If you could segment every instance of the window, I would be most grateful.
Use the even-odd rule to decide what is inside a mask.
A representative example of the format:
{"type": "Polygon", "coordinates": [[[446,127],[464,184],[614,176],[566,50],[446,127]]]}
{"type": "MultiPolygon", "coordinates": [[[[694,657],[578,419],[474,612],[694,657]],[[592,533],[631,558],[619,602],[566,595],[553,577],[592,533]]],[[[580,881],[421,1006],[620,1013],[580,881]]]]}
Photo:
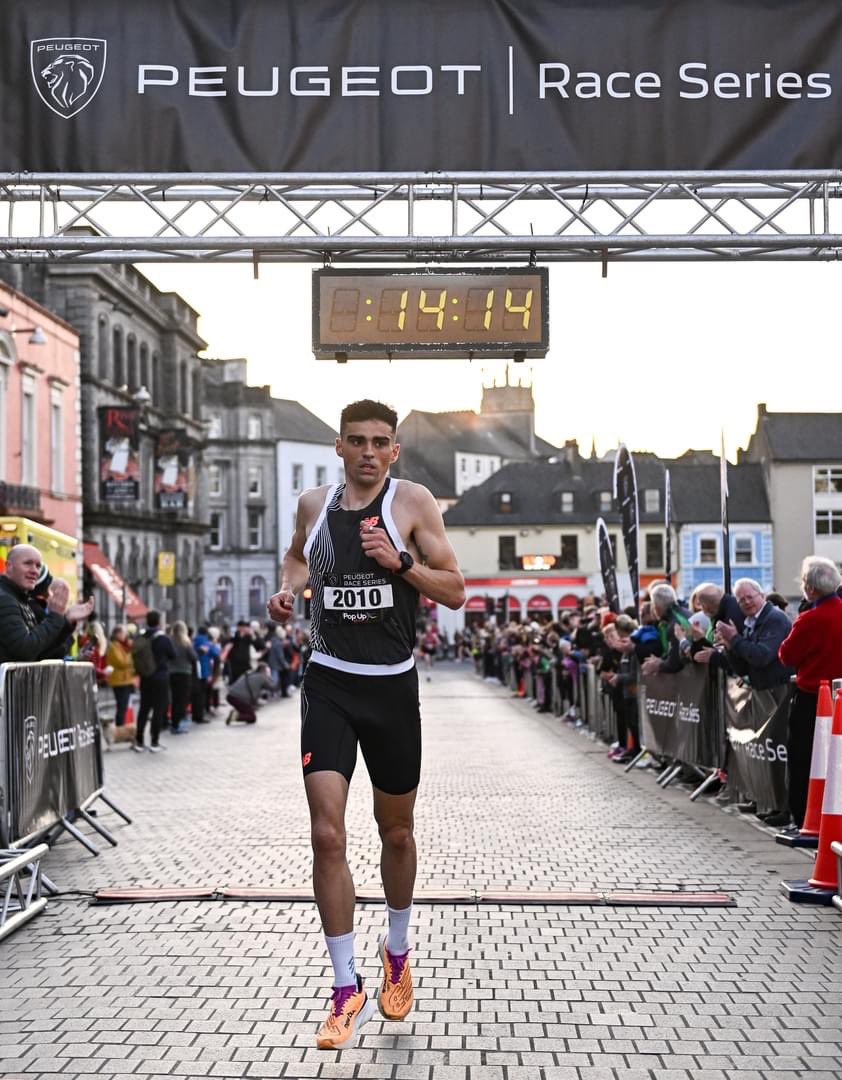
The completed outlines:
{"type": "Polygon", "coordinates": [[[108,380],[108,322],[105,316],[101,315],[98,320],[97,349],[97,371],[99,379],[108,380]]]}
{"type": "Polygon", "coordinates": [[[152,396],[153,404],[160,404],[162,398],[161,371],[160,359],[158,353],[153,353],[152,360],[152,385],[148,388],[152,396]]]}
{"type": "Polygon", "coordinates": [[[814,489],[816,494],[829,494],[842,493],[842,467],[818,466],[814,468],[814,489]]]}
{"type": "Polygon", "coordinates": [[[468,465],[467,458],[461,455],[459,469],[460,467],[460,473],[465,474],[468,470],[468,465]]]}
{"type": "Polygon", "coordinates": [[[35,379],[30,375],[24,374],[22,381],[21,442],[22,470],[22,481],[24,485],[35,486],[37,481],[36,445],[37,433],[36,388],[35,379]]]}
{"type": "Polygon", "coordinates": [[[248,466],[248,496],[261,496],[263,492],[262,475],[262,466],[248,466]]]}
{"type": "Polygon", "coordinates": [[[316,486],[322,486],[327,484],[327,466],[316,466],[316,486]]]}
{"type": "Polygon", "coordinates": [[[561,493],[561,511],[564,513],[572,513],[574,508],[574,497],[573,492],[566,491],[561,493]]]}
{"type": "Polygon", "coordinates": [[[753,544],[753,540],[751,536],[736,536],[734,540],[734,562],[740,564],[750,564],[754,562],[753,544]]]}
{"type": "Polygon", "coordinates": [[[189,413],[188,392],[188,380],[187,365],[186,361],[182,361],[179,366],[179,398],[180,412],[185,415],[189,413]]]}
{"type": "Polygon", "coordinates": [[[647,569],[661,569],[664,564],[664,536],[660,533],[647,533],[645,537],[645,557],[647,569]]]}
{"type": "Polygon", "coordinates": [[[113,384],[118,387],[125,385],[125,373],[123,349],[123,337],[121,328],[114,328],[112,338],[113,376],[113,384]]]}
{"type": "Polygon", "coordinates": [[[699,562],[702,564],[719,564],[718,547],[718,540],[712,536],[707,538],[701,538],[699,544],[699,562]]]}
{"type": "Polygon", "coordinates": [[[503,535],[498,537],[498,566],[500,570],[510,570],[518,568],[516,552],[516,536],[503,535]]]}
{"type": "Polygon", "coordinates": [[[220,464],[216,463],[211,463],[208,469],[209,491],[209,495],[214,496],[221,496],[223,493],[222,478],[222,468],[220,464]]]}
{"type": "Polygon", "coordinates": [[[139,352],[140,360],[140,382],[141,386],[145,387],[147,391],[151,393],[149,361],[149,352],[148,347],[145,343],[141,343],[139,352]]]}
{"type": "Polygon", "coordinates": [[[60,494],[64,492],[63,475],[64,451],[63,426],[63,405],[62,392],[60,386],[52,386],[51,390],[50,413],[50,447],[51,451],[50,470],[50,486],[53,493],[60,494]]]}
{"type": "Polygon", "coordinates": [[[263,431],[262,422],[262,417],[258,414],[250,414],[247,423],[247,435],[249,439],[258,439],[262,438],[263,431]]]}
{"type": "Polygon", "coordinates": [[[830,510],[817,510],[815,520],[815,531],[816,535],[837,535],[842,534],[842,511],[830,510]]]}
{"type": "Polygon", "coordinates": [[[660,510],[660,491],[657,489],[644,489],[644,510],[648,513],[658,513],[660,510]]]}
{"type": "Polygon", "coordinates": [[[197,420],[201,419],[201,374],[198,369],[194,369],[191,375],[191,396],[192,410],[191,415],[193,419],[197,420]]]}
{"type": "Polygon", "coordinates": [[[224,516],[222,512],[215,511],[210,513],[210,536],[209,547],[213,550],[222,550],[224,539],[224,516]]]}
{"type": "Polygon", "coordinates": [[[260,576],[254,576],[250,579],[249,596],[249,614],[251,618],[264,618],[266,613],[267,591],[267,585],[265,579],[260,576]]]}
{"type": "Polygon", "coordinates": [[[248,547],[253,550],[261,548],[263,544],[263,515],[262,511],[249,510],[248,515],[248,547]]]}
{"type": "Polygon", "coordinates": [[[129,390],[133,392],[137,390],[138,386],[137,352],[135,335],[129,335],[127,339],[127,381],[129,390]]]}
{"type": "Polygon", "coordinates": [[[208,438],[215,439],[223,438],[223,431],[222,416],[218,413],[211,413],[208,418],[208,438]]]}
{"type": "Polygon", "coordinates": [[[600,512],[607,512],[612,510],[613,506],[613,497],[611,491],[599,491],[598,502],[600,512]]]}
{"type": "Polygon", "coordinates": [[[565,569],[573,569],[578,568],[578,536],[574,534],[566,535],[561,535],[561,554],[559,567],[565,569]]]}
{"type": "Polygon", "coordinates": [[[475,474],[479,475],[482,470],[482,462],[481,458],[475,458],[475,474]]]}
{"type": "Polygon", "coordinates": [[[513,497],[511,492],[499,492],[496,496],[496,507],[498,512],[504,514],[511,513],[513,508],[513,497]]]}
{"type": "MultiPolygon", "coordinates": [[[[7,393],[9,365],[12,359],[5,342],[0,341],[0,418],[5,418],[7,414],[7,393]]],[[[0,478],[6,478],[6,427],[0,427],[0,478]]]]}
{"type": "Polygon", "coordinates": [[[229,618],[233,616],[233,581],[228,577],[222,577],[218,579],[216,590],[216,606],[221,612],[223,616],[229,618]]]}
{"type": "Polygon", "coordinates": [[[295,493],[299,492],[303,489],[304,475],[304,468],[303,464],[297,463],[292,464],[292,491],[295,493]]]}

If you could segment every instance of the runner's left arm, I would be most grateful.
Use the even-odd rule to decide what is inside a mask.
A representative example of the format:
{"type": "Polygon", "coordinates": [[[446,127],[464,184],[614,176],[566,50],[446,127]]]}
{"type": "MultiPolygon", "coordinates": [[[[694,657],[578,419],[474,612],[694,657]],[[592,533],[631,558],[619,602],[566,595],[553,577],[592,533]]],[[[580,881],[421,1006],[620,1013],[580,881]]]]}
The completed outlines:
{"type": "MultiPolygon", "coordinates": [[[[440,509],[429,490],[419,485],[413,485],[411,497],[412,525],[411,537],[421,556],[403,576],[405,580],[430,600],[457,611],[464,603],[465,599],[464,578],[458,566],[455,553],[447,537],[440,509]]],[[[401,567],[398,554],[389,543],[383,530],[375,529],[371,540],[364,533],[362,537],[363,548],[381,565],[393,572],[401,567]]]]}

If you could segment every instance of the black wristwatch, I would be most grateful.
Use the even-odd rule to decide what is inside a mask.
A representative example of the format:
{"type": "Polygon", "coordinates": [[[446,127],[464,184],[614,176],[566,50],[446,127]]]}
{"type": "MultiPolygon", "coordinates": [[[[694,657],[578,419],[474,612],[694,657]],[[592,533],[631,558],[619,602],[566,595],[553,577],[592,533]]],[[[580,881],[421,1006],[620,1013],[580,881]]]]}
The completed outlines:
{"type": "Polygon", "coordinates": [[[399,551],[400,567],[392,573],[396,575],[402,575],[414,566],[414,560],[411,554],[407,551],[399,551]]]}

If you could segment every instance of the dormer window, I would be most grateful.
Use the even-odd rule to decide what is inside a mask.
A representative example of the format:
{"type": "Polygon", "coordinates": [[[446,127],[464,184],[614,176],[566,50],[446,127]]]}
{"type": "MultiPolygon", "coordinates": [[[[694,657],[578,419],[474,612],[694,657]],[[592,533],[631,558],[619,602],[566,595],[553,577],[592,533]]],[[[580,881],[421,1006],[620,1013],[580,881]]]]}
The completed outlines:
{"type": "Polygon", "coordinates": [[[613,499],[611,491],[600,491],[598,495],[598,500],[599,510],[602,512],[608,512],[612,510],[613,506],[613,499]]]}
{"type": "Polygon", "coordinates": [[[511,513],[513,506],[513,495],[509,492],[499,492],[497,495],[497,508],[499,513],[511,513]]]}
{"type": "Polygon", "coordinates": [[[660,491],[657,489],[644,489],[644,508],[646,513],[656,513],[660,512],[660,491]]]}
{"type": "Polygon", "coordinates": [[[574,508],[574,497],[573,492],[567,491],[561,493],[561,513],[572,513],[574,508]]]}

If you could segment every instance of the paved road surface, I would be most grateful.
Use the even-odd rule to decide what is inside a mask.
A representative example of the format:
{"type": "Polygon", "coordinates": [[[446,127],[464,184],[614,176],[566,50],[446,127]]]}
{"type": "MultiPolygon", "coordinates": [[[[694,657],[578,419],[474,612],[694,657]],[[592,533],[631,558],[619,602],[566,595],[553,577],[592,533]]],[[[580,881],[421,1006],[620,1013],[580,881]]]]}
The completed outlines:
{"type": "MultiPolygon", "coordinates": [[[[71,891],[130,885],[309,886],[308,829],[298,762],[298,704],[295,700],[266,707],[255,727],[210,725],[170,741],[167,754],[138,756],[119,746],[107,756],[107,790],[136,820],[130,827],[114,823],[120,846],[94,859],[70,840],[62,840],[44,866],[67,894],[0,948],[0,1077],[356,1077],[374,1080],[788,1080],[838,1080],[842,1067],[842,917],[831,910],[793,907],[777,893],[780,877],[808,876],[805,855],[774,846],[770,835],[708,803],[690,804],[683,790],[659,791],[649,770],[625,774],[590,740],[453,664],[423,686],[425,762],[417,824],[421,889],[708,889],[729,891],[738,903],[733,909],[670,909],[502,905],[418,906],[415,921],[417,1008],[405,1024],[369,1023],[359,1048],[340,1054],[313,1049],[313,1033],[326,1011],[331,980],[318,923],[311,904],[217,902],[94,907],[71,891]]],[[[352,789],[348,833],[356,885],[374,888],[378,882],[376,832],[369,813],[370,796],[362,761],[352,789]]],[[[376,985],[376,939],[385,918],[379,905],[358,909],[358,968],[376,985]]]]}

